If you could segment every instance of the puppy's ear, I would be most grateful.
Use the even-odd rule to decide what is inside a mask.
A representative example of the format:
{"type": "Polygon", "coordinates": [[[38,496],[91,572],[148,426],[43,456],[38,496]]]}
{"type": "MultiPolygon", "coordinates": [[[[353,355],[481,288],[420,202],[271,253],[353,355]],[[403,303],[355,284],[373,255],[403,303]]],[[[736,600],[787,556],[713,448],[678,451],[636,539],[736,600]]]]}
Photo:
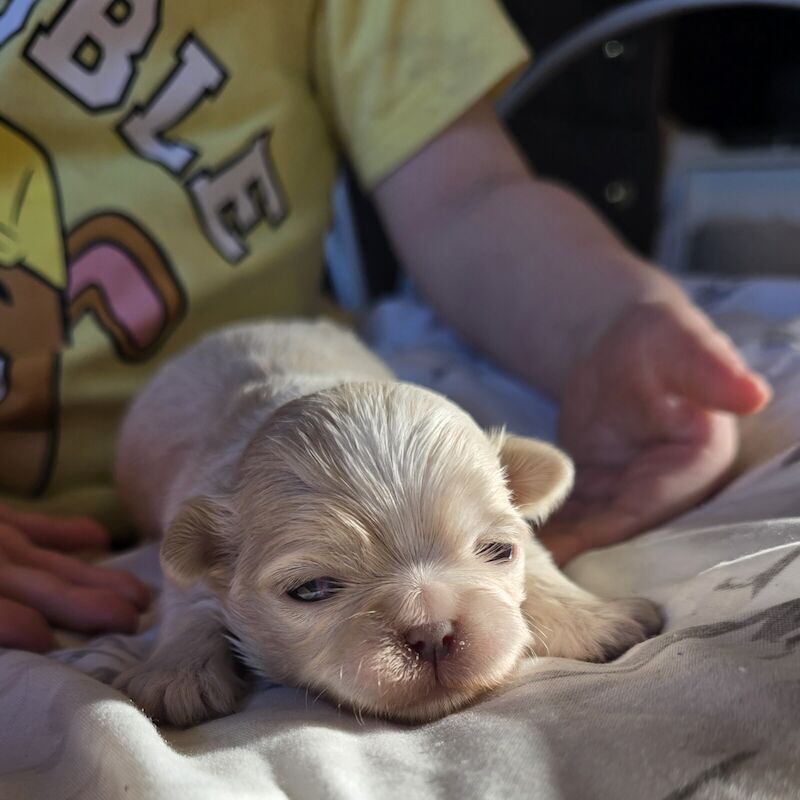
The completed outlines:
{"type": "Polygon", "coordinates": [[[233,538],[234,533],[233,512],[222,498],[198,497],[185,504],[170,526],[164,537],[160,550],[160,558],[163,571],[179,586],[186,588],[204,579],[211,589],[224,589],[230,584],[235,558],[233,538]]]}
{"type": "Polygon", "coordinates": [[[523,516],[529,519],[543,520],[563,502],[572,487],[574,472],[572,462],[564,453],[549,444],[533,439],[500,433],[495,435],[494,439],[498,447],[499,458],[504,469],[508,486],[512,494],[512,501],[523,516]]]}

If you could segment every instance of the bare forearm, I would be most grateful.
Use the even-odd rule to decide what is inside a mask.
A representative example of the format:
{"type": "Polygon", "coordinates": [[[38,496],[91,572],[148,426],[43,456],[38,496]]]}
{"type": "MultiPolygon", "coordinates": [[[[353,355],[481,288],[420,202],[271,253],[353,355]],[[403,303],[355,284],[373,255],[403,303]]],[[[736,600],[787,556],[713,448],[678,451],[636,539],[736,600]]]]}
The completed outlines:
{"type": "Polygon", "coordinates": [[[561,187],[533,178],[512,145],[485,108],[476,108],[459,125],[416,156],[406,177],[399,173],[389,191],[379,189],[377,196],[401,259],[415,283],[445,321],[454,327],[465,339],[534,384],[558,396],[568,369],[628,305],[638,301],[686,302],[682,291],[665,275],[632,254],[586,204],[561,187]],[[413,180],[419,202],[410,202],[402,181],[413,180]]]}
{"type": "Polygon", "coordinates": [[[589,348],[618,315],[633,302],[651,300],[684,302],[682,291],[662,273],[629,253],[588,207],[572,194],[552,184],[527,179],[505,182],[493,187],[456,219],[421,254],[408,253],[406,260],[414,280],[444,318],[467,339],[532,383],[557,395],[570,365],[589,348]]]}

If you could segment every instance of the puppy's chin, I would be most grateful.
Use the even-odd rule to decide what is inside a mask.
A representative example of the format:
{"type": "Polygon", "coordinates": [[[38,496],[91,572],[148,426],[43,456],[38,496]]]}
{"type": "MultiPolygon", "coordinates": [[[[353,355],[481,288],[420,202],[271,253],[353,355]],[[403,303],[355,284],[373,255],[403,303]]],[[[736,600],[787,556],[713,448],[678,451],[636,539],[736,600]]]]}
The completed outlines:
{"type": "Polygon", "coordinates": [[[456,633],[456,642],[451,652],[435,663],[421,659],[416,653],[389,637],[380,643],[369,653],[363,653],[356,662],[324,680],[309,681],[332,701],[357,713],[364,713],[400,722],[417,723],[433,721],[457,710],[499,686],[510,676],[531,642],[530,635],[519,614],[510,614],[500,621],[498,629],[490,630],[467,626],[456,633]]]}
{"type": "Polygon", "coordinates": [[[373,714],[390,720],[412,724],[430,722],[436,720],[462,708],[501,685],[513,670],[519,659],[508,660],[503,670],[494,670],[491,675],[476,676],[469,680],[454,680],[441,672],[436,677],[431,665],[426,664],[421,670],[428,674],[422,679],[427,686],[416,686],[414,691],[407,696],[404,692],[398,692],[399,696],[381,699],[381,705],[375,707],[373,714]]]}
{"type": "Polygon", "coordinates": [[[393,721],[409,723],[423,723],[433,721],[460,709],[501,685],[512,672],[521,655],[521,651],[516,657],[507,659],[500,669],[494,669],[488,674],[477,676],[460,676],[456,679],[440,667],[435,671],[433,665],[426,663],[419,666],[419,675],[406,686],[396,686],[387,692],[383,685],[376,691],[371,687],[365,686],[350,696],[344,697],[335,692],[328,692],[338,705],[348,707],[357,713],[365,713],[393,721]]]}

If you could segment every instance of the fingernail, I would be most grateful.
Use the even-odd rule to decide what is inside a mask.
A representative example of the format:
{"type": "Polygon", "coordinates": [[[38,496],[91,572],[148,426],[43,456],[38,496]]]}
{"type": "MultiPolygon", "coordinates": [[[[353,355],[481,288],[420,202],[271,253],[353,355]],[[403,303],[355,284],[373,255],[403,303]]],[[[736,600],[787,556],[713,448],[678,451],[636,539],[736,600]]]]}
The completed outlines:
{"type": "Polygon", "coordinates": [[[746,378],[752,383],[756,384],[761,391],[767,394],[771,394],[772,390],[769,380],[762,374],[753,370],[747,369],[742,372],[741,377],[746,378]]]}
{"type": "Polygon", "coordinates": [[[763,378],[759,378],[758,382],[759,388],[763,394],[765,398],[765,404],[772,400],[774,394],[772,388],[771,384],[763,378]]]}

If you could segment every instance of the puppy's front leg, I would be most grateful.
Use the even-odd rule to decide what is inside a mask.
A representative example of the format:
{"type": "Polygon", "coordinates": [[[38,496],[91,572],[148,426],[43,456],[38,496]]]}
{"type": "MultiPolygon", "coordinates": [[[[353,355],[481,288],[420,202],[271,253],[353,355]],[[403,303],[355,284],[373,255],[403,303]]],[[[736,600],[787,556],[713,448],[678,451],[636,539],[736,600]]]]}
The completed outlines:
{"type": "Polygon", "coordinates": [[[547,655],[599,662],[612,660],[639,642],[658,632],[662,624],[661,614],[655,604],[645,598],[627,598],[615,600],[601,599],[573,584],[553,563],[549,555],[539,542],[531,540],[526,550],[526,598],[521,608],[528,620],[533,637],[532,652],[536,655],[547,655]]]}
{"type": "Polygon", "coordinates": [[[237,673],[231,650],[226,640],[218,606],[211,596],[198,590],[184,591],[166,581],[161,601],[161,624],[155,648],[147,660],[121,673],[112,685],[123,691],[155,721],[182,727],[199,723],[207,719],[231,713],[244,689],[244,683],[237,673]]]}

